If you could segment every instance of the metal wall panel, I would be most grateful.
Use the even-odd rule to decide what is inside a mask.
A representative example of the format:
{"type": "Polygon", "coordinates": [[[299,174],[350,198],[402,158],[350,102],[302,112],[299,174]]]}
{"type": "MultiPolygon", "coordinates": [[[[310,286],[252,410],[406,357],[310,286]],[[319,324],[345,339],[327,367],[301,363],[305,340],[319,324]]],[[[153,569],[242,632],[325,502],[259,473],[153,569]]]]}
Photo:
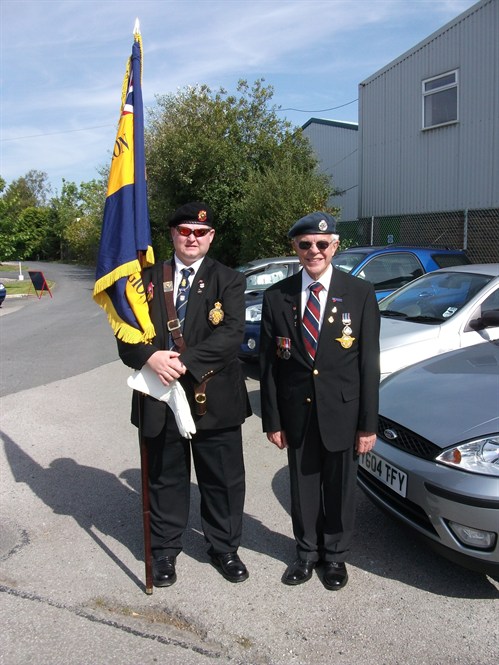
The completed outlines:
{"type": "Polygon", "coordinates": [[[334,188],[343,192],[341,196],[331,197],[327,204],[341,208],[339,219],[346,221],[357,219],[358,193],[358,125],[351,123],[345,123],[311,118],[303,127],[303,133],[308,138],[319,161],[319,170],[331,177],[334,188]]]}
{"type": "Polygon", "coordinates": [[[359,159],[359,217],[499,207],[499,0],[483,0],[359,85],[359,144],[361,148],[359,159]],[[458,69],[459,83],[458,95],[459,113],[458,123],[422,131],[422,80],[458,69]]]}

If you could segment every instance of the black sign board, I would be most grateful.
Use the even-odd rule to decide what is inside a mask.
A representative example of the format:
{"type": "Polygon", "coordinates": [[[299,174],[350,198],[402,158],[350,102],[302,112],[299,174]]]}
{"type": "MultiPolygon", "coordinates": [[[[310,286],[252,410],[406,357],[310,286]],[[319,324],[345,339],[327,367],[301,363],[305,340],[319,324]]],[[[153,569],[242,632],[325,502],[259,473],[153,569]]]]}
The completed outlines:
{"type": "Polygon", "coordinates": [[[52,296],[50,289],[44,276],[42,272],[38,271],[28,271],[32,284],[39,299],[43,296],[43,291],[47,291],[50,295],[51,298],[52,296]]]}

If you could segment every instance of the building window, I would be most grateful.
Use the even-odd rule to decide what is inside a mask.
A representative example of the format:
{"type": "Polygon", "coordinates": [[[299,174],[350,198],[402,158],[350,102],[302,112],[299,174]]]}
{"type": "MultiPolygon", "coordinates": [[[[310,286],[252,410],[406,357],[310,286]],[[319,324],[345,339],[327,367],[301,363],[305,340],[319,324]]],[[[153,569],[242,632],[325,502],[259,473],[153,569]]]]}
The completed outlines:
{"type": "Polygon", "coordinates": [[[458,71],[456,70],[438,76],[427,79],[422,82],[423,105],[423,129],[431,128],[457,122],[458,120],[458,71]]]}

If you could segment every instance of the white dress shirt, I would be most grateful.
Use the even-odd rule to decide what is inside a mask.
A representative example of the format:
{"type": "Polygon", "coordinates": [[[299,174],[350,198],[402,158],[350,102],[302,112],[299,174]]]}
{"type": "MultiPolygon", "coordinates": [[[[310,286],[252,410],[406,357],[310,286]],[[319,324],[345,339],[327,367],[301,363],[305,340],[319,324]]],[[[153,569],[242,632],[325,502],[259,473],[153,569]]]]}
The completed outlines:
{"type": "Polygon", "coordinates": [[[328,267],[322,276],[318,279],[314,279],[307,273],[305,269],[302,269],[302,280],[301,303],[301,314],[302,318],[310,292],[308,287],[313,283],[318,282],[324,287],[319,294],[319,299],[321,307],[319,326],[319,331],[321,328],[326,308],[327,296],[329,289],[332,276],[332,267],[330,263],[328,267]]]}

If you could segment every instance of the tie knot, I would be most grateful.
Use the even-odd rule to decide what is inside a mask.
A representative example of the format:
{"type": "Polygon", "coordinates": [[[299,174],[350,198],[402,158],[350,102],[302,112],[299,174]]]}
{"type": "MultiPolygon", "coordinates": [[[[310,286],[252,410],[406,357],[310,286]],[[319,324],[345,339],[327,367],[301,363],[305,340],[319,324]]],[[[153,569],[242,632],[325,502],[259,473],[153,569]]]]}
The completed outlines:
{"type": "Polygon", "coordinates": [[[192,268],[183,268],[185,269],[181,269],[181,271],[183,279],[188,280],[193,270],[192,268]]]}
{"type": "Polygon", "coordinates": [[[316,295],[318,295],[323,288],[322,284],[318,282],[312,282],[309,287],[310,291],[314,293],[316,295]]]}

